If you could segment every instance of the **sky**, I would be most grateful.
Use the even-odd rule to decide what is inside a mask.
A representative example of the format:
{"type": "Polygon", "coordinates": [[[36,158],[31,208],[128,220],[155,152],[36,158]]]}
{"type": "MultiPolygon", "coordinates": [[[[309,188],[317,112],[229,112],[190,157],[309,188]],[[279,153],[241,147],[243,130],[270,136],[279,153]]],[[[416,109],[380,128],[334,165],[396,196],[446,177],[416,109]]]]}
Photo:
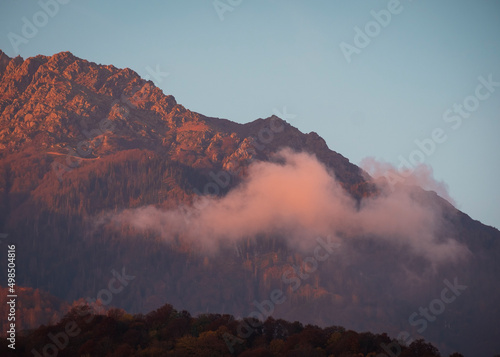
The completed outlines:
{"type": "Polygon", "coordinates": [[[11,57],[20,55],[25,58],[39,54],[52,55],[65,50],[93,62],[131,68],[143,77],[150,79],[167,94],[173,95],[180,104],[193,111],[242,123],[277,114],[303,132],[316,132],[325,139],[329,147],[358,165],[367,157],[403,168],[423,162],[432,168],[436,179],[446,184],[457,208],[486,224],[500,228],[500,192],[498,188],[500,140],[500,2],[496,0],[467,1],[463,0],[386,0],[366,1],[232,0],[150,1],[4,0],[0,4],[0,48],[11,57]]]}

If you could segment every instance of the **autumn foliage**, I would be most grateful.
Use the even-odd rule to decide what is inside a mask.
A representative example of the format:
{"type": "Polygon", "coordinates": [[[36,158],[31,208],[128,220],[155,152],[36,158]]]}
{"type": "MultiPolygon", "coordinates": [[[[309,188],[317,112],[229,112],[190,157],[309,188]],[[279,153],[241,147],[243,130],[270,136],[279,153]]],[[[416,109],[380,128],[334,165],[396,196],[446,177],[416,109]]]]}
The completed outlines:
{"type": "MultiPolygon", "coordinates": [[[[44,326],[26,332],[17,342],[16,356],[33,356],[33,350],[43,356],[43,349],[50,344],[54,345],[54,336],[58,336],[60,347],[56,356],[106,356],[110,357],[129,356],[145,357],[168,356],[246,356],[311,356],[374,357],[388,352],[383,346],[399,346],[399,357],[439,357],[440,353],[434,346],[422,340],[416,340],[408,346],[402,346],[386,334],[360,333],[337,326],[321,328],[313,325],[304,325],[299,322],[290,322],[270,317],[265,321],[245,321],[256,327],[251,335],[244,338],[238,337],[239,325],[244,323],[227,314],[204,314],[194,317],[188,311],[178,311],[168,304],[146,315],[131,315],[119,309],[112,309],[103,314],[97,314],[87,305],[74,306],[56,325],[44,326]],[[71,336],[66,338],[60,337],[67,330],[70,325],[71,336]]],[[[6,341],[2,340],[0,350],[1,356],[8,356],[11,351],[7,347],[6,341]]]]}

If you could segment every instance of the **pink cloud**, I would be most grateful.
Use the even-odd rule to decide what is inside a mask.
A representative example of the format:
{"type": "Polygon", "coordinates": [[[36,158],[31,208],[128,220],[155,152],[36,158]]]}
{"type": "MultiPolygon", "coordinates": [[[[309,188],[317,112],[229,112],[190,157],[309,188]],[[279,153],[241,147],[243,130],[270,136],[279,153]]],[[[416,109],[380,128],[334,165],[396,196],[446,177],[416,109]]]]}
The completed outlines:
{"type": "MultiPolygon", "coordinates": [[[[275,154],[276,162],[255,162],[249,167],[248,176],[238,187],[234,188],[223,197],[200,197],[193,206],[184,206],[174,210],[162,210],[152,206],[136,209],[126,210],[114,218],[118,223],[130,225],[140,230],[154,230],[166,240],[179,236],[189,241],[201,244],[205,249],[215,251],[221,242],[237,243],[246,238],[253,237],[260,233],[281,234],[291,245],[304,247],[315,243],[316,236],[335,235],[339,241],[356,237],[371,236],[400,246],[414,253],[434,261],[453,259],[465,252],[465,248],[452,239],[438,240],[437,236],[441,223],[441,213],[438,208],[425,205],[414,197],[419,192],[411,185],[422,183],[439,188],[444,188],[432,182],[432,171],[417,170],[404,185],[396,185],[394,190],[388,190],[375,197],[364,199],[359,208],[351,196],[339,185],[334,176],[315,156],[305,153],[296,153],[289,149],[285,149],[275,154]]],[[[377,178],[377,174],[390,166],[378,165],[373,161],[370,171],[377,178]]]]}

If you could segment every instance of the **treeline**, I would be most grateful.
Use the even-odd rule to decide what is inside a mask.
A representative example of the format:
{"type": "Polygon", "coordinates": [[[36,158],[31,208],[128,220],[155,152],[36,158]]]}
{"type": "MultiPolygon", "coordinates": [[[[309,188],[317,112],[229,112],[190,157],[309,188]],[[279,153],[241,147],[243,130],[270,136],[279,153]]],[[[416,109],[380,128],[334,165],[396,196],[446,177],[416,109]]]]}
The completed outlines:
{"type": "Polygon", "coordinates": [[[67,214],[74,214],[84,217],[95,214],[104,210],[120,209],[125,207],[130,208],[151,204],[161,204],[170,199],[182,202],[193,188],[201,187],[209,179],[194,169],[147,150],[139,150],[135,149],[120,152],[98,160],[90,164],[84,163],[76,170],[65,173],[60,183],[53,172],[47,174],[52,176],[41,184],[33,194],[34,200],[41,204],[38,209],[47,209],[53,212],[63,212],[67,214]]]}
{"type": "MultiPolygon", "coordinates": [[[[178,311],[168,304],[146,315],[130,315],[122,310],[112,309],[104,313],[99,313],[87,304],[74,307],[55,325],[38,327],[17,337],[16,350],[8,349],[8,340],[2,339],[0,350],[1,356],[106,356],[110,357],[129,356],[147,357],[166,356],[263,356],[308,356],[370,357],[383,356],[414,357],[440,357],[440,353],[434,346],[422,340],[416,340],[408,346],[401,345],[386,334],[360,333],[337,326],[322,328],[312,325],[303,325],[299,322],[290,322],[270,317],[264,322],[253,319],[236,320],[233,316],[225,314],[203,314],[193,318],[188,311],[178,311]],[[248,326],[253,326],[248,334],[248,326]]],[[[461,357],[459,353],[453,353],[452,357],[461,357]]]]}
{"type": "MultiPolygon", "coordinates": [[[[18,299],[16,299],[16,330],[24,330],[33,329],[39,326],[43,323],[50,323],[54,324],[58,322],[65,313],[69,311],[71,307],[68,303],[53,296],[46,292],[34,288],[16,286],[15,289],[18,299]]],[[[4,337],[10,326],[10,322],[7,318],[9,312],[8,297],[9,293],[8,288],[0,286],[0,316],[3,316],[0,320],[0,336],[4,337]]]]}

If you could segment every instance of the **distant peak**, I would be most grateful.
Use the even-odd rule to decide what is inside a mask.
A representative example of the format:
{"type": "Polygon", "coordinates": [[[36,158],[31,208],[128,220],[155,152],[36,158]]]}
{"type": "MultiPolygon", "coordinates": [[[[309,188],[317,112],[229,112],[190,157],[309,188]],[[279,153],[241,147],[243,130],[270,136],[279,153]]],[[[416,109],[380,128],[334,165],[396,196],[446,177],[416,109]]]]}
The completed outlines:
{"type": "Polygon", "coordinates": [[[57,53],[52,56],[54,58],[69,58],[73,59],[77,58],[70,52],[68,51],[65,51],[57,53]]]}
{"type": "Polygon", "coordinates": [[[68,64],[75,61],[85,61],[75,56],[70,52],[68,51],[64,51],[66,52],[60,52],[46,58],[52,63],[58,63],[56,64],[68,63],[68,64]]]}
{"type": "Polygon", "coordinates": [[[265,120],[274,121],[278,121],[280,123],[290,124],[287,121],[282,118],[279,117],[273,114],[274,115],[272,115],[265,120]]]}
{"type": "Polygon", "coordinates": [[[5,60],[5,59],[10,60],[11,58],[7,55],[0,49],[0,61],[5,60]]]}

